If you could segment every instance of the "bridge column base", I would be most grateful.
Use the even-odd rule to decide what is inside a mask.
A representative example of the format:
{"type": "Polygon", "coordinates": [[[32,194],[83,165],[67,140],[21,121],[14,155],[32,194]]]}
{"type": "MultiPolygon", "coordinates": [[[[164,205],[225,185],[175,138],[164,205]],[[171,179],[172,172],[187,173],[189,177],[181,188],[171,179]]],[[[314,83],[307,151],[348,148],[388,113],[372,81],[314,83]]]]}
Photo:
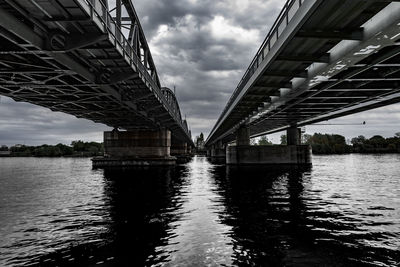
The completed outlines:
{"type": "Polygon", "coordinates": [[[162,158],[130,158],[124,157],[120,158],[116,157],[97,157],[92,159],[92,165],[94,168],[125,167],[131,167],[138,166],[136,167],[145,166],[172,166],[176,165],[177,158],[173,157],[167,158],[160,159],[162,158]]]}
{"type": "Polygon", "coordinates": [[[173,142],[170,150],[171,155],[177,158],[177,161],[175,161],[179,164],[183,164],[186,163],[190,161],[192,157],[190,150],[191,152],[191,150],[190,146],[187,145],[187,143],[183,143],[173,142]]]}
{"type": "Polygon", "coordinates": [[[210,159],[212,163],[226,163],[226,148],[214,148],[212,149],[211,150],[211,154],[210,159]]]}
{"type": "Polygon", "coordinates": [[[311,165],[311,147],[307,145],[291,145],[287,146],[281,145],[283,146],[231,146],[227,148],[226,159],[226,163],[232,165],[258,165],[262,164],[266,165],[270,164],[271,165],[281,164],[288,165],[311,165]]]}
{"type": "Polygon", "coordinates": [[[105,153],[104,157],[99,157],[92,160],[94,167],[108,167],[131,166],[172,165],[176,164],[176,157],[170,156],[171,136],[171,132],[168,130],[140,130],[120,131],[114,130],[112,131],[104,132],[104,147],[105,153]]]}

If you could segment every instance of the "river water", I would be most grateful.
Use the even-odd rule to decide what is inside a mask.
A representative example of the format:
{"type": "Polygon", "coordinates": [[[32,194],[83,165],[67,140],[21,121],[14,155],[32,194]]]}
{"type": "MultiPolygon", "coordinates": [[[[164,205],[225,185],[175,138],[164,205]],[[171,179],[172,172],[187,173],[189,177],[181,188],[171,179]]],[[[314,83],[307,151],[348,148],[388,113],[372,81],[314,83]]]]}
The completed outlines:
{"type": "Polygon", "coordinates": [[[92,170],[90,159],[74,158],[0,158],[0,266],[400,266],[400,155],[364,155],[352,154],[336,156],[313,156],[313,168],[230,167],[212,164],[203,157],[196,157],[188,164],[176,167],[122,170],[92,170]]]}

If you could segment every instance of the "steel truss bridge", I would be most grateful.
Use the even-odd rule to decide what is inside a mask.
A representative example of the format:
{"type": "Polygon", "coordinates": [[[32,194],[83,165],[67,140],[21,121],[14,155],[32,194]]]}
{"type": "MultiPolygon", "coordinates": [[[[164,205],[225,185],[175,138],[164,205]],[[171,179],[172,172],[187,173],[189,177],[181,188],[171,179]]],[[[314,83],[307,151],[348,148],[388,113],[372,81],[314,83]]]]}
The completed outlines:
{"type": "Polygon", "coordinates": [[[162,88],[151,53],[131,0],[0,0],[0,94],[16,100],[36,104],[47,108],[105,124],[111,127],[127,129],[149,129],[166,128],[170,130],[173,138],[192,144],[191,135],[186,122],[182,119],[178,103],[172,91],[167,88],[162,88]]]}
{"type": "Polygon", "coordinates": [[[380,0],[288,0],[284,7],[228,102],[206,141],[207,146],[220,142],[227,143],[235,140],[235,132],[241,127],[248,127],[252,137],[281,131],[294,126],[302,126],[395,103],[400,102],[400,1],[380,0]]]}

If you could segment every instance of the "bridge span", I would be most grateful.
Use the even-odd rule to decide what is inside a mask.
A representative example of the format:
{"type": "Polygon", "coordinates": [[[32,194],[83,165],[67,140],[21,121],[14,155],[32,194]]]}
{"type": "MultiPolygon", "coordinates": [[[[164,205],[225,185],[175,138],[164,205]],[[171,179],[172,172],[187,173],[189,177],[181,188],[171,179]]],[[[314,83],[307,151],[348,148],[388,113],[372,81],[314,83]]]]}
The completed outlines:
{"type": "Polygon", "coordinates": [[[306,162],[310,161],[308,148],[298,146],[300,138],[298,127],[395,103],[400,102],[400,2],[387,0],[288,0],[217,121],[206,141],[206,145],[214,155],[224,157],[227,143],[236,142],[237,147],[228,147],[227,161],[237,162],[260,163],[260,158],[272,153],[285,154],[281,163],[306,162]],[[249,144],[249,138],[277,132],[287,130],[289,147],[261,148],[246,148],[249,144]],[[292,156],[293,161],[288,160],[292,156]]]}
{"type": "Polygon", "coordinates": [[[76,116],[105,124],[116,129],[121,128],[129,132],[114,131],[105,134],[106,152],[116,156],[133,157],[168,158],[175,145],[178,152],[193,146],[191,135],[186,122],[182,117],[176,97],[170,89],[161,86],[157,71],[141,25],[131,0],[65,0],[61,1],[45,0],[1,0],[0,5],[0,93],[17,101],[24,101],[76,116]]]}

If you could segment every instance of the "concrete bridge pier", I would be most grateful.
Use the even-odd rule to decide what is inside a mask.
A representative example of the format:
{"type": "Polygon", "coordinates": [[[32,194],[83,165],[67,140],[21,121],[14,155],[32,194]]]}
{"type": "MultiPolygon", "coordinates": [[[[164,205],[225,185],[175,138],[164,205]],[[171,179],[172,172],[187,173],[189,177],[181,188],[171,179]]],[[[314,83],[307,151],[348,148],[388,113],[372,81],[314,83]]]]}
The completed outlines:
{"type": "Polygon", "coordinates": [[[226,146],[221,140],[219,141],[218,141],[216,145],[212,145],[212,147],[210,153],[211,162],[216,163],[225,163],[226,161],[226,146]]]}
{"type": "Polygon", "coordinates": [[[176,157],[170,156],[171,138],[171,131],[164,129],[157,130],[139,129],[124,131],[119,131],[115,129],[112,131],[108,131],[104,132],[104,147],[105,153],[104,157],[93,158],[93,167],[109,167],[132,166],[166,165],[172,165],[176,164],[176,157]]]}
{"type": "Polygon", "coordinates": [[[180,164],[189,162],[191,158],[191,147],[185,142],[181,142],[176,140],[172,140],[170,152],[171,156],[173,156],[177,158],[177,163],[179,163],[180,164]]]}
{"type": "Polygon", "coordinates": [[[212,152],[213,145],[210,147],[206,148],[206,157],[210,158],[211,156],[211,150],[212,152]]]}
{"type": "Polygon", "coordinates": [[[287,137],[288,145],[250,146],[250,133],[248,128],[243,127],[238,129],[237,133],[236,146],[231,146],[227,148],[226,159],[226,163],[231,165],[262,164],[268,165],[266,164],[305,165],[311,165],[311,148],[307,145],[301,145],[301,133],[300,129],[296,127],[292,127],[287,130],[287,137]]]}
{"type": "Polygon", "coordinates": [[[286,133],[287,139],[287,145],[301,145],[301,129],[294,126],[295,127],[288,128],[287,131],[287,135],[286,133]]]}
{"type": "Polygon", "coordinates": [[[250,146],[250,131],[248,127],[243,126],[239,128],[236,133],[236,146],[241,147],[246,146],[250,146]]]}

